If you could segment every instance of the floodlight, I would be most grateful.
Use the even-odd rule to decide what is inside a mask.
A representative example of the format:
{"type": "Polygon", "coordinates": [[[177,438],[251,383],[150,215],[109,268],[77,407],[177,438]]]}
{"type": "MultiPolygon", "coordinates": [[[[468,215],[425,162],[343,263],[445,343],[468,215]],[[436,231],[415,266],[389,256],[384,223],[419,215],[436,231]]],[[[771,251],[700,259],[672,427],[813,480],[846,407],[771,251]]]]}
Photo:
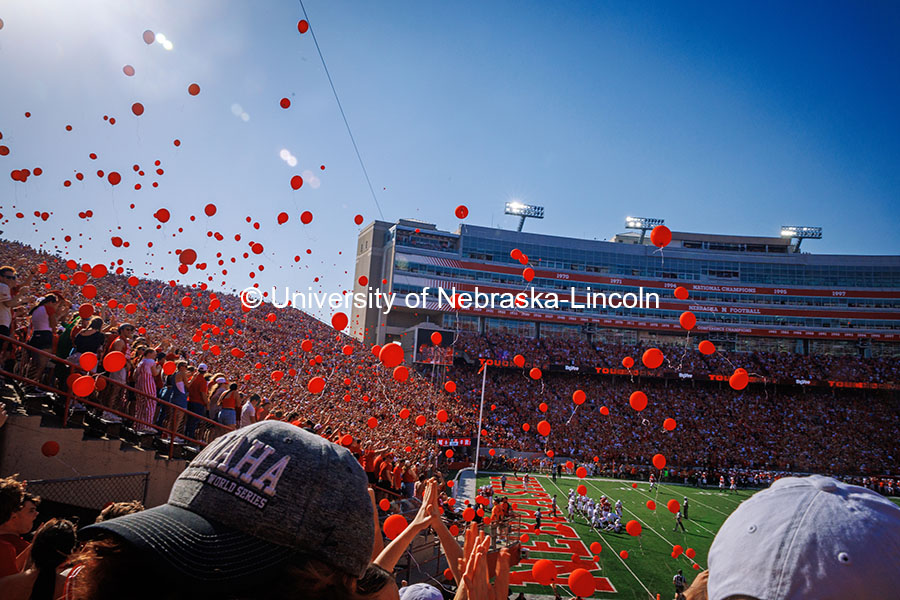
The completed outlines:
{"type": "Polygon", "coordinates": [[[505,214],[516,216],[520,216],[520,220],[517,231],[521,232],[523,228],[526,218],[531,218],[544,219],[544,207],[526,204],[516,201],[505,203],[505,214]]]}
{"type": "Polygon", "coordinates": [[[781,236],[789,238],[797,238],[798,241],[794,251],[798,251],[803,239],[822,239],[823,236],[821,227],[803,226],[782,226],[781,231],[781,236]]]}
{"type": "Polygon", "coordinates": [[[637,217],[630,217],[626,217],[625,225],[627,229],[641,230],[641,235],[639,244],[643,244],[645,237],[647,231],[664,224],[664,219],[637,217]]]}

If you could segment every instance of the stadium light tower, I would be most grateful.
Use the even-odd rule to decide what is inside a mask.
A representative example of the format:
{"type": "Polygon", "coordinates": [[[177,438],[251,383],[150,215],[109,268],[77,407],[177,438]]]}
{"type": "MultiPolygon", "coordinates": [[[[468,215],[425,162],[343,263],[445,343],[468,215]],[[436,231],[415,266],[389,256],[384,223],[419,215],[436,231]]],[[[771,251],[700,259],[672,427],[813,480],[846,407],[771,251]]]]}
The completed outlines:
{"type": "Polygon", "coordinates": [[[797,237],[798,241],[794,252],[798,252],[803,239],[822,239],[822,227],[800,226],[782,226],[781,231],[781,236],[792,239],[797,237]]]}
{"type": "Polygon", "coordinates": [[[643,244],[647,230],[652,230],[655,226],[664,225],[664,219],[637,217],[626,217],[625,225],[627,229],[641,230],[641,235],[639,244],[643,244]]]}
{"type": "Polygon", "coordinates": [[[531,218],[544,219],[544,206],[529,205],[516,201],[505,203],[505,214],[519,216],[520,220],[517,230],[518,232],[522,231],[526,218],[531,218]]]}

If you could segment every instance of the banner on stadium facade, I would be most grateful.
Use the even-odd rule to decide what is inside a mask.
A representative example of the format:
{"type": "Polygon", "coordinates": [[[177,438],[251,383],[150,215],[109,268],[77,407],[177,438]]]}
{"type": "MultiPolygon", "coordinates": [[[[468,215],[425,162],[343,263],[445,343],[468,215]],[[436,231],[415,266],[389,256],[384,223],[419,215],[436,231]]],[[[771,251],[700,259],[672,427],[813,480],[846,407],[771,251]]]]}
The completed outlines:
{"type": "MultiPolygon", "coordinates": [[[[537,363],[527,362],[525,369],[535,366],[547,371],[559,373],[565,372],[582,373],[588,373],[600,375],[612,375],[633,376],[658,379],[671,379],[727,382],[730,376],[726,374],[713,374],[709,373],[701,374],[682,372],[639,369],[634,368],[629,370],[623,368],[552,364],[544,365],[537,363]]],[[[891,383],[857,382],[832,380],[792,379],[770,379],[751,375],[748,380],[752,383],[767,383],[783,385],[797,385],[819,387],[867,389],[900,390],[900,384],[891,383]]],[[[479,358],[480,364],[496,367],[519,368],[510,361],[479,358]]]]}

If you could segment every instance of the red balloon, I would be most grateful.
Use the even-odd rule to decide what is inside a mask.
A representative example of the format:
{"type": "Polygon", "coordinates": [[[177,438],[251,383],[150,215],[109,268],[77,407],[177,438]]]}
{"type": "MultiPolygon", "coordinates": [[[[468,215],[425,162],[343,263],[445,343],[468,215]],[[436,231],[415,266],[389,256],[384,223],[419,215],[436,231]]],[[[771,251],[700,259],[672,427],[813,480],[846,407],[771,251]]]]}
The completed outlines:
{"type": "Polygon", "coordinates": [[[694,314],[690,311],[686,311],[681,314],[679,318],[679,322],[682,328],[689,330],[693,329],[696,324],[696,318],[694,314]]]}
{"type": "Polygon", "coordinates": [[[407,367],[401,365],[394,368],[392,375],[393,379],[398,381],[403,382],[407,381],[409,377],[409,371],[407,367]]]}
{"type": "Polygon", "coordinates": [[[672,239],[672,233],[665,225],[658,225],[651,232],[651,243],[657,247],[662,248],[668,245],[672,239]]]}
{"type": "Polygon", "coordinates": [[[647,508],[650,510],[655,510],[656,508],[656,503],[652,500],[648,500],[646,503],[647,508]]]}
{"type": "Polygon", "coordinates": [[[630,520],[626,525],[626,530],[629,535],[636,537],[640,535],[642,531],[642,527],[640,523],[636,520],[630,520]]]}
{"type": "Polygon", "coordinates": [[[582,479],[586,477],[587,475],[587,470],[586,468],[582,466],[577,468],[575,473],[578,478],[582,479]]]}
{"type": "Polygon", "coordinates": [[[587,494],[587,490],[586,485],[582,484],[576,487],[576,493],[583,496],[587,494]]]}
{"type": "Polygon", "coordinates": [[[76,379],[72,385],[72,390],[75,395],[79,397],[85,397],[90,395],[95,390],[95,381],[93,377],[85,375],[76,379]]]}
{"type": "Polygon", "coordinates": [[[537,380],[541,378],[542,374],[541,370],[535,367],[530,370],[529,374],[532,379],[537,380]]]}
{"type": "Polygon", "coordinates": [[[643,352],[642,361],[645,366],[650,369],[655,369],[662,365],[664,357],[662,352],[657,348],[651,348],[643,352]]]}
{"type": "Polygon", "coordinates": [[[155,41],[155,35],[153,31],[149,30],[145,30],[142,35],[142,38],[145,43],[149,45],[155,41]]]}
{"type": "Polygon", "coordinates": [[[348,318],[346,314],[342,312],[336,312],[332,317],[332,325],[336,330],[340,331],[344,329],[348,324],[348,318]]]}
{"type": "Polygon", "coordinates": [[[370,428],[375,429],[373,428],[377,427],[378,423],[377,419],[374,417],[370,417],[367,422],[367,426],[370,428]]]}
{"type": "Polygon", "coordinates": [[[141,103],[137,102],[132,105],[132,112],[137,116],[141,116],[144,112],[144,107],[141,103]]]}
{"type": "Polygon", "coordinates": [[[594,594],[596,590],[596,582],[594,576],[584,568],[579,568],[572,571],[568,578],[568,585],[572,593],[581,598],[587,598],[594,594]]]}
{"type": "Polygon", "coordinates": [[[89,319],[94,313],[94,305],[87,303],[80,305],[78,312],[81,318],[85,320],[89,319]]]}
{"type": "Polygon", "coordinates": [[[655,454],[652,459],[652,463],[655,468],[660,470],[664,468],[666,464],[666,458],[661,454],[655,454]]]}
{"type": "Polygon", "coordinates": [[[692,548],[687,548],[684,553],[687,557],[687,558],[691,559],[695,558],[696,554],[696,551],[692,548]]]}
{"type": "Polygon", "coordinates": [[[431,334],[430,338],[433,344],[436,345],[440,345],[442,341],[442,336],[440,332],[435,331],[431,334]]]}
{"type": "Polygon", "coordinates": [[[573,394],[573,402],[577,405],[583,404],[586,400],[586,395],[583,390],[577,389],[573,394]]]}
{"type": "Polygon", "coordinates": [[[309,26],[308,22],[304,19],[299,21],[297,27],[300,34],[303,34],[307,32],[309,28],[309,26]]]}
{"type": "Polygon", "coordinates": [[[749,376],[746,370],[738,367],[729,379],[729,383],[732,388],[739,391],[747,387],[749,380],[749,376]]]}
{"type": "Polygon", "coordinates": [[[634,360],[631,356],[627,356],[622,359],[622,364],[624,368],[629,369],[633,367],[634,365],[634,360]]]}
{"type": "Polygon", "coordinates": [[[311,212],[309,211],[305,211],[301,213],[300,217],[301,223],[305,224],[309,224],[313,220],[313,216],[311,212]]]}
{"type": "Polygon", "coordinates": [[[302,176],[296,175],[291,178],[290,183],[292,189],[297,190],[303,185],[303,181],[302,176]]]}
{"type": "Polygon", "coordinates": [[[178,260],[181,264],[186,265],[192,265],[197,259],[197,251],[189,248],[181,251],[181,254],[178,255],[178,260]]]}
{"type": "Polygon", "coordinates": [[[465,219],[468,215],[468,208],[464,205],[459,205],[455,210],[455,214],[457,218],[461,219],[465,219]]]}
{"type": "Polygon", "coordinates": [[[308,384],[308,388],[309,392],[313,394],[317,394],[321,393],[324,389],[326,381],[321,377],[313,377],[308,384]]]}
{"type": "Polygon", "coordinates": [[[402,515],[397,514],[389,516],[384,522],[383,527],[384,534],[391,540],[392,540],[401,535],[408,525],[406,520],[402,515]]]}
{"type": "Polygon", "coordinates": [[[79,364],[83,370],[87,371],[91,371],[97,366],[98,362],[98,358],[96,354],[92,352],[84,352],[79,358],[79,364]]]}
{"type": "Polygon", "coordinates": [[[547,559],[539,559],[532,567],[532,575],[537,582],[541,585],[549,585],[556,580],[557,570],[553,562],[547,559]]]}
{"type": "Polygon", "coordinates": [[[688,290],[681,286],[677,286],[674,291],[674,297],[680,300],[687,300],[689,296],[688,290]]]}
{"type": "Polygon", "coordinates": [[[124,368],[126,361],[125,355],[120,351],[114,351],[107,353],[103,360],[103,366],[106,371],[110,373],[116,372],[124,368]]]}
{"type": "Polygon", "coordinates": [[[663,426],[665,430],[669,431],[673,431],[676,427],[676,425],[677,425],[675,420],[671,418],[668,418],[664,420],[663,426]]]}
{"type": "Polygon", "coordinates": [[[675,499],[670,499],[667,503],[667,508],[671,513],[675,514],[680,511],[680,503],[675,499]]]}
{"type": "Polygon", "coordinates": [[[108,174],[107,178],[109,183],[114,186],[119,184],[121,181],[121,175],[117,172],[113,171],[108,174]]]}
{"type": "Polygon", "coordinates": [[[626,559],[627,559],[629,555],[627,551],[626,550],[622,550],[619,554],[621,558],[626,559]]]}
{"type": "Polygon", "coordinates": [[[518,354],[516,356],[515,354],[513,361],[516,366],[520,368],[524,367],[525,363],[525,359],[522,355],[518,354]]]}
{"type": "Polygon", "coordinates": [[[548,421],[542,419],[537,425],[537,430],[540,435],[545,437],[549,435],[551,430],[551,427],[548,421]]]}
{"type": "Polygon", "coordinates": [[[673,546],[673,548],[672,555],[677,558],[677,557],[681,555],[684,551],[683,547],[677,544],[673,546]]]}
{"type": "Polygon", "coordinates": [[[280,100],[280,105],[282,109],[287,109],[291,106],[291,102],[288,98],[284,97],[280,100]]]}
{"type": "Polygon", "coordinates": [[[629,401],[631,407],[636,411],[641,411],[645,409],[648,403],[648,399],[645,393],[641,391],[636,391],[631,394],[629,401]]]}
{"type": "Polygon", "coordinates": [[[190,95],[195,96],[199,94],[200,92],[200,87],[197,83],[193,83],[188,86],[188,91],[190,95]]]}
{"type": "Polygon", "coordinates": [[[166,223],[170,218],[170,211],[165,208],[160,208],[154,215],[155,218],[162,223],[166,223]]]}
{"type": "Polygon", "coordinates": [[[598,542],[592,542],[590,546],[590,550],[592,554],[600,554],[602,551],[602,545],[598,542]]]}
{"type": "Polygon", "coordinates": [[[41,450],[42,454],[46,457],[52,457],[59,453],[60,447],[59,443],[55,441],[47,441],[42,445],[41,450]]]}
{"type": "Polygon", "coordinates": [[[444,388],[446,392],[451,393],[455,393],[457,387],[454,381],[448,381],[444,384],[444,388]]]}
{"type": "Polygon", "coordinates": [[[449,416],[446,410],[441,409],[437,413],[436,417],[438,421],[444,423],[448,421],[449,417],[449,416]]]}
{"type": "Polygon", "coordinates": [[[166,361],[163,366],[162,370],[164,375],[171,375],[176,371],[177,367],[175,362],[171,361],[166,361]]]}
{"type": "Polygon", "coordinates": [[[523,270],[523,277],[525,281],[530,282],[534,279],[535,275],[535,274],[534,270],[530,267],[528,267],[523,270]]]}
{"type": "Polygon", "coordinates": [[[386,368],[393,368],[401,364],[404,359],[404,352],[400,344],[393,342],[382,347],[379,353],[379,359],[386,368]]]}
{"type": "Polygon", "coordinates": [[[364,219],[362,215],[361,214],[357,214],[354,218],[354,222],[356,225],[360,225],[363,223],[364,219]]]}
{"type": "Polygon", "coordinates": [[[703,340],[698,344],[698,349],[702,354],[706,355],[710,355],[716,352],[716,347],[711,341],[707,340],[703,340]]]}
{"type": "Polygon", "coordinates": [[[280,225],[285,223],[289,220],[289,216],[287,212],[281,212],[277,217],[277,223],[280,225]]]}
{"type": "Polygon", "coordinates": [[[606,416],[609,415],[609,411],[608,407],[604,406],[602,406],[599,411],[602,415],[606,416]]]}

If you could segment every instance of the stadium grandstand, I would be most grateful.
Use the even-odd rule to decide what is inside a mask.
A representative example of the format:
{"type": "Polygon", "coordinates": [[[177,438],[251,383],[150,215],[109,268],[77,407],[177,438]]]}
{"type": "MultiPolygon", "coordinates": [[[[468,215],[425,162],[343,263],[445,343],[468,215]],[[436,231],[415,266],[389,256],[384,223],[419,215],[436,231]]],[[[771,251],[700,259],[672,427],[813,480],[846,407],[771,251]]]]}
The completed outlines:
{"type": "Polygon", "coordinates": [[[696,314],[696,340],[709,339],[722,349],[743,352],[752,351],[880,357],[897,356],[900,351],[900,256],[817,255],[799,252],[800,237],[758,237],[672,232],[672,241],[663,251],[653,246],[649,238],[630,232],[605,241],[566,238],[462,224],[457,232],[440,231],[434,224],[402,219],[394,223],[375,221],[360,231],[357,254],[357,291],[366,290],[358,282],[361,276],[371,282],[386,281],[387,293],[420,294],[426,286],[432,291],[425,307],[407,309],[403,302],[387,315],[373,307],[361,311],[352,335],[369,343],[384,343],[426,320],[442,328],[486,334],[501,333],[537,339],[580,338],[594,342],[675,344],[684,340],[678,317],[684,310],[696,314]],[[515,249],[526,255],[535,274],[530,286],[541,292],[554,292],[584,304],[590,292],[657,293],[660,299],[658,307],[579,308],[563,303],[556,310],[479,308],[456,310],[446,302],[438,308],[437,289],[517,294],[525,288],[520,261],[510,256],[515,249]],[[671,295],[677,285],[686,288],[691,297],[682,301],[671,295]]]}

